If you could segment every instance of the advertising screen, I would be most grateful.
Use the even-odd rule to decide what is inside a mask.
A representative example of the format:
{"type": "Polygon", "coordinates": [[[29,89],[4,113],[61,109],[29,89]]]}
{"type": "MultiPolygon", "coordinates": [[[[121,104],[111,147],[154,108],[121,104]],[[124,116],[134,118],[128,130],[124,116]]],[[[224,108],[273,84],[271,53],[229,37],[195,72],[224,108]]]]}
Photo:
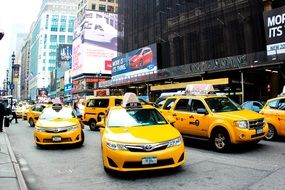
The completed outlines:
{"type": "Polygon", "coordinates": [[[137,75],[139,74],[157,70],[157,48],[156,44],[151,44],[151,45],[140,48],[122,55],[117,57],[112,60],[112,80],[117,80],[115,79],[120,78],[133,75],[137,75]]]}
{"type": "Polygon", "coordinates": [[[57,72],[56,74],[58,78],[60,78],[64,76],[64,72],[69,69],[71,68],[72,56],[72,44],[59,44],[57,54],[57,68],[57,72]]]}
{"type": "Polygon", "coordinates": [[[75,30],[74,37],[73,45],[72,66],[72,77],[77,76],[84,73],[85,74],[92,73],[90,74],[98,73],[107,74],[111,74],[112,66],[112,59],[117,56],[117,14],[111,13],[102,12],[94,11],[86,11],[84,18],[75,30]]]}
{"type": "Polygon", "coordinates": [[[38,102],[40,102],[40,103],[48,101],[48,92],[46,88],[38,88],[38,94],[37,99],[38,97],[38,102]]]}
{"type": "Polygon", "coordinates": [[[278,8],[271,11],[267,11],[263,13],[264,19],[264,24],[266,37],[267,47],[267,55],[284,54],[285,52],[285,6],[278,8]]]}

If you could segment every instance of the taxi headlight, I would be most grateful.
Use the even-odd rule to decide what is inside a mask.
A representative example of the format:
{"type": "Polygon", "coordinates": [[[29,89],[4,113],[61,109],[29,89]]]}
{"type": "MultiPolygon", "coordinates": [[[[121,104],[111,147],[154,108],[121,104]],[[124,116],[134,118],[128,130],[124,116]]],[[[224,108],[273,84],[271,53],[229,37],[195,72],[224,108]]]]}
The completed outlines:
{"type": "Polygon", "coordinates": [[[38,132],[45,132],[46,130],[46,128],[40,127],[35,126],[35,130],[38,132]]]}
{"type": "Polygon", "coordinates": [[[178,137],[178,138],[168,141],[168,146],[166,147],[170,148],[168,147],[179,146],[182,142],[181,137],[178,137]]]}
{"type": "Polygon", "coordinates": [[[68,131],[75,130],[79,127],[76,125],[72,126],[70,126],[66,128],[68,131]]]}
{"type": "Polygon", "coordinates": [[[125,146],[124,144],[117,143],[109,141],[106,141],[106,143],[107,147],[113,150],[128,150],[125,146]]]}
{"type": "Polygon", "coordinates": [[[235,121],[235,125],[240,128],[244,129],[248,129],[249,128],[248,121],[244,120],[240,120],[242,121],[235,121]]]}

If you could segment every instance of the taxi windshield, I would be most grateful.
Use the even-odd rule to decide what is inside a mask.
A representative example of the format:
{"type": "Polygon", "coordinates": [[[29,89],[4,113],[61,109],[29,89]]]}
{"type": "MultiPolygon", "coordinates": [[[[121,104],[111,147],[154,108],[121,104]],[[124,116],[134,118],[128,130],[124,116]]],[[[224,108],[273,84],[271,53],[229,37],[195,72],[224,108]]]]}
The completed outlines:
{"type": "Polygon", "coordinates": [[[216,97],[212,98],[206,98],[205,100],[212,112],[218,113],[219,112],[226,112],[242,110],[241,106],[240,106],[234,102],[234,101],[229,98],[225,97],[216,97]]]}
{"type": "Polygon", "coordinates": [[[47,108],[43,110],[43,112],[39,118],[40,119],[44,120],[53,119],[66,119],[75,118],[75,115],[72,109],[70,108],[63,108],[60,110],[55,110],[51,108],[47,108]]]}
{"type": "Polygon", "coordinates": [[[161,114],[155,109],[151,108],[152,109],[123,109],[113,110],[109,112],[109,117],[108,124],[106,124],[110,127],[124,127],[141,126],[145,126],[162,125],[167,124],[167,122],[161,114]]]}

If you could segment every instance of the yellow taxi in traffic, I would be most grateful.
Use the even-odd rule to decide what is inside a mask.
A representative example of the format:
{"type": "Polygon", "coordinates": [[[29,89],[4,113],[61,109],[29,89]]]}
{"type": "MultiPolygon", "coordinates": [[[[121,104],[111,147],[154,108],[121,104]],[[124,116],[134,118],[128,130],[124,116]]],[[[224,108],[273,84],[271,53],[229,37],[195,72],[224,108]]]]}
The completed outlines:
{"type": "Polygon", "coordinates": [[[40,146],[45,145],[71,144],[75,144],[82,145],[84,142],[84,135],[83,130],[84,126],[79,119],[75,114],[74,110],[70,107],[66,107],[59,104],[54,104],[50,107],[45,108],[36,123],[34,131],[34,135],[35,143],[40,146]]]}
{"type": "Polygon", "coordinates": [[[82,120],[84,124],[89,125],[91,131],[97,130],[96,123],[101,121],[101,118],[104,117],[108,109],[113,106],[120,105],[122,101],[122,96],[100,96],[96,97],[91,97],[86,100],[86,104],[82,115],[83,116],[82,120]]]}
{"type": "Polygon", "coordinates": [[[36,104],[32,106],[31,106],[28,111],[27,114],[27,119],[30,126],[30,127],[34,127],[36,122],[41,114],[42,112],[45,108],[50,106],[50,104],[36,104]]]}
{"type": "Polygon", "coordinates": [[[207,84],[200,84],[195,87],[189,86],[186,90],[187,95],[183,96],[174,96],[168,97],[159,111],[166,117],[173,117],[176,121],[172,124],[181,132],[184,137],[193,137],[210,140],[211,143],[214,149],[219,152],[225,152],[229,151],[232,144],[253,143],[257,143],[264,138],[264,137],[268,132],[268,126],[263,115],[250,110],[244,110],[236,103],[226,96],[210,95],[214,90],[213,86],[207,86],[207,84]]]}
{"type": "Polygon", "coordinates": [[[28,113],[31,106],[32,105],[26,105],[23,107],[22,114],[22,118],[23,120],[27,120],[27,113],[28,113]]]}
{"type": "Polygon", "coordinates": [[[136,95],[132,93],[126,93],[123,102],[122,106],[111,107],[108,112],[107,118],[97,124],[102,135],[102,150],[103,166],[107,172],[111,170],[122,171],[133,171],[148,170],[168,168],[174,168],[182,165],[185,161],[185,150],[183,140],[179,132],[161,115],[157,109],[149,105],[141,105],[136,95]]]}
{"type": "Polygon", "coordinates": [[[264,137],[268,140],[272,140],[276,138],[278,136],[285,136],[285,96],[280,96],[280,97],[269,99],[265,105],[260,111],[260,113],[264,115],[268,124],[269,130],[268,134],[264,137]]]}

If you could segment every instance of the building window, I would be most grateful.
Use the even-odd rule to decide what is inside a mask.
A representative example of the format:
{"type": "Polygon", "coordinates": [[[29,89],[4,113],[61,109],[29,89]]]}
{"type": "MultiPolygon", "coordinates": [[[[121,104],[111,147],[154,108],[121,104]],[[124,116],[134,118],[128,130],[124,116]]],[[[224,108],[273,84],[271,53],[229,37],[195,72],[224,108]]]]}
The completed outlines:
{"type": "Polygon", "coordinates": [[[91,7],[92,10],[95,10],[96,8],[96,4],[92,4],[91,7]]]}
{"type": "Polygon", "coordinates": [[[114,3],[114,0],[108,0],[108,2],[113,3],[114,3]]]}
{"type": "Polygon", "coordinates": [[[68,36],[67,39],[67,43],[70,44],[73,42],[73,36],[68,36]]]}
{"type": "Polygon", "coordinates": [[[65,32],[66,30],[66,23],[67,17],[66,16],[62,16],[60,22],[60,32],[65,32]]]}
{"type": "Polygon", "coordinates": [[[114,7],[112,6],[107,6],[107,12],[114,12],[114,7]]]}
{"type": "Polygon", "coordinates": [[[68,23],[68,32],[73,32],[74,30],[74,25],[75,17],[70,17],[68,23]]]}
{"type": "Polygon", "coordinates": [[[59,42],[60,44],[65,43],[65,36],[64,35],[60,35],[59,38],[59,42]]]}
{"type": "Polygon", "coordinates": [[[106,11],[106,5],[99,4],[99,11],[106,11]]]}
{"type": "Polygon", "coordinates": [[[48,13],[46,16],[46,18],[45,29],[48,29],[49,17],[48,13]]]}
{"type": "Polygon", "coordinates": [[[51,35],[50,38],[50,42],[57,42],[57,35],[51,35]]]}
{"type": "Polygon", "coordinates": [[[58,26],[59,16],[57,15],[52,15],[51,30],[52,31],[58,31],[58,26]]]}

